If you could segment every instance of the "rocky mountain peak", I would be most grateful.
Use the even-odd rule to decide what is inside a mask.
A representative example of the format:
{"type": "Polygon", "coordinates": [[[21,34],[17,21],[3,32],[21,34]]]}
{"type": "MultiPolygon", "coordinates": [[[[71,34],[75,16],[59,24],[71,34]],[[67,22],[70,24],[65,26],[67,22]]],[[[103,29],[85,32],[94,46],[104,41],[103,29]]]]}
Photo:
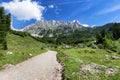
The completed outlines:
{"type": "Polygon", "coordinates": [[[68,21],[69,22],[61,21],[52,20],[46,21],[48,20],[41,20],[33,24],[27,26],[22,29],[24,32],[28,32],[33,35],[38,35],[42,36],[48,34],[46,35],[51,34],[52,34],[56,32],[57,33],[59,34],[60,32],[60,34],[65,33],[69,34],[70,31],[74,31],[76,29],[81,29],[85,27],[81,24],[80,23],[78,20],[68,21]]]}

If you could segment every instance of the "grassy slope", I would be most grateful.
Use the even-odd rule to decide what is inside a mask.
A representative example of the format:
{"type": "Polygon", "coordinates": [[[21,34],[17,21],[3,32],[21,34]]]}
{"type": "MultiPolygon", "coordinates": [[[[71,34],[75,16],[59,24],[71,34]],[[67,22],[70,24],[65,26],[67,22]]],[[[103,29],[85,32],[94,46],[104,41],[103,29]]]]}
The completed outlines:
{"type": "Polygon", "coordinates": [[[114,53],[110,53],[105,51],[106,50],[94,49],[88,48],[85,48],[81,49],[73,49],[61,50],[58,55],[58,59],[63,63],[64,69],[63,74],[64,72],[64,77],[69,79],[70,80],[119,80],[120,78],[120,73],[119,73],[115,75],[105,75],[105,71],[103,69],[103,72],[98,74],[90,74],[92,73],[88,74],[90,73],[88,72],[84,74],[88,76],[84,78],[82,73],[82,75],[81,76],[80,71],[80,67],[84,64],[96,63],[96,64],[100,65],[104,65],[108,67],[113,67],[111,68],[119,67],[120,69],[120,59],[113,59],[115,60],[111,59],[107,60],[105,59],[105,55],[111,55],[109,56],[113,55],[120,56],[120,55],[118,55],[114,53]],[[83,61],[83,63],[80,62],[83,61]]]}
{"type": "Polygon", "coordinates": [[[6,51],[2,50],[0,52],[0,67],[1,69],[3,65],[8,64],[16,64],[25,60],[31,57],[41,53],[47,50],[43,49],[45,45],[44,43],[39,42],[32,38],[28,36],[24,37],[23,37],[9,33],[8,32],[7,39],[8,50],[6,51]],[[14,54],[8,55],[5,53],[8,52],[8,51],[13,53],[14,54]],[[29,55],[32,54],[32,56],[29,55]]]}

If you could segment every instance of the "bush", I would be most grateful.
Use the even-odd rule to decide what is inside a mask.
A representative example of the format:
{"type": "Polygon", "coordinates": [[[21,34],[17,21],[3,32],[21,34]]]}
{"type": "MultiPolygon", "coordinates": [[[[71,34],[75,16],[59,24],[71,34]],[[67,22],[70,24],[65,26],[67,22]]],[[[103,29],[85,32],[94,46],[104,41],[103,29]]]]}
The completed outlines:
{"type": "Polygon", "coordinates": [[[105,37],[105,40],[103,44],[104,44],[105,48],[109,49],[113,51],[116,51],[116,47],[118,46],[116,46],[114,41],[105,37]]]}
{"type": "Polygon", "coordinates": [[[120,39],[116,41],[115,44],[117,48],[115,49],[117,49],[117,53],[120,54],[120,39]]]}
{"type": "Polygon", "coordinates": [[[4,54],[0,52],[0,60],[2,60],[2,59],[4,55],[4,54]]]}
{"type": "Polygon", "coordinates": [[[113,41],[113,40],[107,38],[106,37],[103,45],[106,46],[104,47],[115,52],[120,53],[120,40],[113,41]]]}
{"type": "Polygon", "coordinates": [[[104,49],[104,45],[100,44],[98,44],[98,48],[100,49],[104,49]]]}
{"type": "Polygon", "coordinates": [[[41,50],[44,50],[43,46],[42,48],[41,46],[41,50]]]}
{"type": "Polygon", "coordinates": [[[92,47],[93,43],[89,42],[87,42],[86,45],[86,47],[92,47]]]}

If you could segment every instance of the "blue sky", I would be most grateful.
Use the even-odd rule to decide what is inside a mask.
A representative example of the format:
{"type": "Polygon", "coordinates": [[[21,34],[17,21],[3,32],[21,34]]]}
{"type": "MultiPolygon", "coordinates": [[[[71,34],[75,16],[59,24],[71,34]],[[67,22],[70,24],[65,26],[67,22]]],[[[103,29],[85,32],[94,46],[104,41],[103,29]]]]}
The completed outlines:
{"type": "Polygon", "coordinates": [[[90,26],[97,25],[97,26],[106,24],[107,23],[116,22],[120,22],[120,0],[0,0],[0,5],[5,7],[5,9],[8,14],[9,11],[12,15],[12,23],[14,28],[19,29],[25,26],[37,22],[35,21],[44,20],[62,20],[66,21],[79,20],[80,23],[82,24],[86,24],[90,26]]]}

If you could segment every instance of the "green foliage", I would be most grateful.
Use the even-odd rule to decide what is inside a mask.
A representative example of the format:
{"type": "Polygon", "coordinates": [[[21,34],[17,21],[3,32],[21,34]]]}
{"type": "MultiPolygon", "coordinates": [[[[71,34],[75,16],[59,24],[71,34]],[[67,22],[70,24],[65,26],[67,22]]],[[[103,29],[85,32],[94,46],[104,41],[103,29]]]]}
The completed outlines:
{"type": "Polygon", "coordinates": [[[0,69],[1,69],[3,65],[8,64],[16,64],[25,60],[29,58],[44,52],[46,51],[45,48],[46,45],[45,44],[38,41],[28,35],[25,34],[21,32],[20,33],[18,32],[19,33],[12,31],[14,32],[9,32],[6,37],[7,45],[8,49],[6,50],[0,50],[0,69]],[[12,52],[12,54],[5,54],[8,52],[12,52]],[[20,34],[21,34],[25,36],[26,37],[24,37],[20,35],[17,34],[20,34]]]}
{"type": "Polygon", "coordinates": [[[101,32],[96,34],[97,43],[100,44],[101,44],[106,40],[104,39],[106,35],[106,30],[103,29],[101,32]]]}
{"type": "Polygon", "coordinates": [[[56,37],[51,37],[45,36],[41,38],[37,37],[36,39],[40,41],[45,43],[49,43],[57,45],[66,44],[71,45],[75,45],[80,43],[87,42],[94,40],[94,37],[93,37],[91,32],[88,30],[83,31],[81,30],[74,30],[74,32],[68,33],[64,33],[54,36],[56,37]]]}
{"type": "Polygon", "coordinates": [[[115,45],[115,41],[113,41],[113,40],[106,37],[105,38],[104,44],[105,48],[106,48],[113,51],[116,51],[117,46],[115,45]]]}
{"type": "Polygon", "coordinates": [[[98,48],[100,49],[104,49],[104,45],[102,44],[98,44],[98,48]]]}
{"type": "Polygon", "coordinates": [[[80,31],[82,30],[76,30],[70,35],[66,36],[62,35],[58,37],[58,41],[61,42],[65,43],[66,44],[76,44],[90,41],[94,40],[94,39],[91,32],[88,30],[80,31]],[[86,32],[87,32],[87,33],[86,34],[86,32]]]}
{"type": "Polygon", "coordinates": [[[115,23],[112,28],[113,38],[116,40],[120,38],[120,24],[115,23]]]}
{"type": "Polygon", "coordinates": [[[7,44],[6,39],[6,35],[7,33],[3,31],[0,31],[0,40],[1,48],[0,49],[8,50],[7,49],[7,45],[6,42],[7,44]]]}
{"type": "Polygon", "coordinates": [[[17,35],[23,37],[30,36],[30,34],[26,32],[16,31],[11,30],[10,32],[15,35],[17,35]]]}
{"type": "Polygon", "coordinates": [[[109,57],[109,61],[108,59],[107,61],[105,56],[108,55],[110,56],[117,55],[115,56],[120,57],[119,55],[114,53],[110,53],[106,51],[103,49],[95,49],[87,48],[84,48],[80,49],[70,49],[64,50],[66,49],[58,51],[59,53],[57,55],[58,58],[62,64],[64,69],[63,71],[63,75],[64,79],[62,80],[119,80],[120,76],[119,77],[120,73],[118,70],[118,73],[112,74],[106,74],[106,70],[105,69],[107,68],[102,67],[104,68],[100,67],[96,67],[96,69],[97,69],[101,72],[97,73],[93,73],[89,71],[81,71],[81,67],[84,65],[94,63],[98,65],[107,66],[105,67],[112,68],[116,68],[117,65],[118,69],[120,68],[120,60],[118,59],[114,59],[114,60],[109,57]]]}
{"type": "Polygon", "coordinates": [[[104,29],[99,32],[96,36],[98,46],[103,49],[105,48],[119,53],[119,48],[120,44],[119,41],[117,41],[120,37],[120,24],[118,23],[116,23],[112,25],[110,31],[111,29],[111,34],[109,30],[104,30],[104,29]]]}
{"type": "Polygon", "coordinates": [[[116,49],[116,51],[119,55],[120,53],[120,39],[116,41],[115,40],[113,45],[115,45],[116,49]]]}
{"type": "Polygon", "coordinates": [[[0,45],[1,45],[0,49],[8,50],[7,49],[6,35],[7,33],[10,29],[11,15],[10,14],[6,15],[4,12],[4,8],[2,7],[0,7],[0,45]]]}

